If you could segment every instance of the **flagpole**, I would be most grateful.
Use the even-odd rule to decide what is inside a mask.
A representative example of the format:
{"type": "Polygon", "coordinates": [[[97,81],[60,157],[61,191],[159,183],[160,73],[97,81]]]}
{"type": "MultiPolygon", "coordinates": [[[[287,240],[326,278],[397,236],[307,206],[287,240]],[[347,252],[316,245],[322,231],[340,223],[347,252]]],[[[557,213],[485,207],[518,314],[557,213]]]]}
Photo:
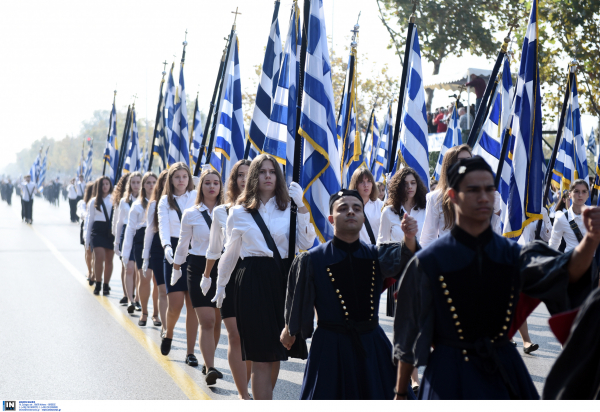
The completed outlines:
{"type": "MultiPolygon", "coordinates": [[[[303,89],[305,73],[305,66],[307,50],[308,22],[310,19],[310,0],[304,0],[303,18],[302,25],[302,38],[300,58],[299,83],[298,88],[296,114],[296,133],[294,143],[294,159],[292,177],[292,182],[300,183],[300,169],[302,157],[302,137],[299,132],[301,115],[303,89]]],[[[288,257],[294,257],[296,246],[296,232],[297,214],[298,206],[291,199],[290,218],[290,228],[288,253],[288,257]]]]}
{"type": "MultiPolygon", "coordinates": [[[[109,121],[109,126],[107,138],[107,143],[110,139],[112,125],[113,115],[113,111],[111,108],[111,111],[109,121]]],[[[104,159],[102,176],[106,175],[105,174],[106,165],[107,161],[106,155],[104,155],[104,159]]],[[[114,93],[113,102],[113,106],[114,108],[116,98],[116,94],[117,92],[115,89],[114,93]]]]}
{"type": "MultiPolygon", "coordinates": [[[[350,59],[348,70],[348,81],[345,82],[348,90],[344,90],[344,97],[341,102],[340,112],[342,111],[344,100],[349,103],[350,103],[350,97],[352,93],[352,88],[356,86],[354,80],[355,67],[356,55],[355,57],[356,49],[356,33],[358,33],[358,22],[351,31],[353,35],[351,44],[350,59]]],[[[343,176],[345,165],[345,158],[347,131],[350,126],[350,118],[351,104],[346,105],[347,112],[343,113],[344,117],[347,121],[346,125],[346,130],[341,130],[343,138],[342,137],[341,164],[340,176],[341,178],[341,189],[344,185],[344,180],[343,176]]],[[[357,119],[357,123],[356,127],[358,128],[358,117],[357,119]]],[[[336,125],[336,131],[337,129],[337,123],[336,125]]]]}
{"type": "MultiPolygon", "coordinates": [[[[207,151],[206,164],[210,164],[210,162],[214,140],[216,130],[217,118],[219,112],[219,108],[218,106],[215,112],[212,123],[211,134],[207,151]]],[[[226,57],[225,61],[227,62],[231,51],[233,35],[235,34],[236,26],[236,22],[237,14],[242,14],[237,12],[237,7],[235,13],[236,13],[228,41],[226,57]]],[[[226,65],[224,61],[223,70],[221,74],[220,82],[220,86],[217,99],[217,104],[221,103],[221,97],[223,90],[223,82],[225,75],[226,65]]]]}
{"type": "Polygon", "coordinates": [[[159,99],[156,116],[154,129],[153,134],[152,143],[150,147],[152,151],[149,155],[148,171],[152,171],[152,166],[154,155],[154,147],[158,131],[158,126],[160,121],[161,111],[161,107],[163,99],[163,86],[165,82],[166,68],[167,63],[166,61],[162,63],[164,66],[162,74],[162,78],[160,84],[159,99]]]}
{"type": "Polygon", "coordinates": [[[364,154],[364,151],[369,134],[370,130],[371,132],[371,127],[375,109],[376,105],[376,102],[375,104],[370,115],[369,121],[364,142],[362,142],[361,152],[364,154]]]}
{"type": "Polygon", "coordinates": [[[198,176],[200,169],[202,156],[204,151],[206,147],[206,142],[210,130],[211,122],[211,117],[213,116],[213,112],[215,104],[215,101],[223,73],[223,72],[228,51],[228,46],[226,46],[223,51],[222,57],[220,63],[217,79],[215,84],[208,114],[206,118],[206,122],[203,136],[199,151],[198,160],[195,166],[194,172],[194,176],[198,176]]]}
{"type": "Polygon", "coordinates": [[[508,49],[508,45],[510,41],[510,36],[513,28],[518,26],[518,24],[514,23],[510,27],[509,33],[505,38],[497,57],[496,61],[489,79],[481,102],[477,111],[475,120],[470,131],[467,143],[471,148],[473,148],[477,140],[479,134],[479,130],[483,122],[484,116],[487,111],[488,101],[490,97],[492,90],[495,86],[499,70],[508,49]]]}
{"type": "Polygon", "coordinates": [[[415,19],[416,3],[413,3],[413,11],[410,17],[408,26],[403,64],[403,69],[402,73],[397,111],[391,149],[388,155],[388,173],[391,173],[394,163],[396,150],[398,142],[405,93],[410,56],[410,51],[415,24],[415,19]]]}
{"type": "MultiPolygon", "coordinates": [[[[195,126],[196,116],[198,109],[198,96],[199,92],[198,90],[194,110],[194,112],[192,124],[189,135],[189,151],[188,151],[190,158],[190,166],[193,159],[193,154],[192,150],[193,144],[193,135],[195,130],[195,126]]],[[[198,162],[200,162],[200,159],[198,159],[198,162]]]]}
{"type": "MultiPolygon", "coordinates": [[[[545,207],[550,189],[555,162],[559,149],[563,131],[565,120],[566,111],[568,106],[571,90],[572,81],[575,75],[577,68],[577,63],[574,59],[569,65],[567,85],[565,92],[558,129],[553,151],[546,172],[544,194],[542,199],[543,207],[545,207]]],[[[535,239],[539,239],[540,236],[542,220],[539,220],[535,232],[535,239]]]]}
{"type": "Polygon", "coordinates": [[[130,125],[130,121],[132,111],[132,107],[128,106],[127,116],[122,138],[122,144],[120,149],[118,162],[117,169],[115,177],[115,185],[121,177],[122,172],[122,168],[124,164],[124,156],[126,152],[126,147],[128,136],[128,130],[130,125]]]}

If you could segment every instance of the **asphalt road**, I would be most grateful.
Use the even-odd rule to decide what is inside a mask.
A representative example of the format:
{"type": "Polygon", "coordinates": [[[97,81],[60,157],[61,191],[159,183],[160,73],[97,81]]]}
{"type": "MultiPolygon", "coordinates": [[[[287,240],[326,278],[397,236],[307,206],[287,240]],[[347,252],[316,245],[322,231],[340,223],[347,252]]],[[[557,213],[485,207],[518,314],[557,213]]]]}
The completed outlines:
{"type": "MultiPolygon", "coordinates": [[[[87,271],[79,238],[79,225],[69,222],[68,203],[61,200],[60,207],[52,206],[42,199],[35,198],[32,227],[21,222],[19,197],[13,196],[13,206],[0,202],[0,331],[0,361],[3,371],[0,375],[0,399],[61,399],[65,400],[128,399],[150,400],[155,399],[237,399],[237,393],[227,361],[227,331],[223,324],[214,366],[225,375],[215,386],[206,387],[200,367],[194,368],[185,364],[185,307],[176,326],[172,350],[168,358],[160,355],[160,327],[148,326],[142,328],[136,325],[141,312],[128,315],[124,307],[118,303],[122,296],[119,262],[115,257],[115,268],[110,284],[112,289],[110,297],[94,296],[85,279],[87,271]]],[[[547,326],[548,311],[540,306],[528,320],[531,339],[540,345],[540,349],[531,355],[522,354],[522,342],[519,335],[515,339],[539,393],[552,365],[560,350],[560,346],[547,326]]],[[[282,363],[280,377],[274,393],[275,399],[298,399],[304,370],[304,361],[292,360],[282,363]]],[[[391,340],[392,319],[385,316],[385,293],[380,308],[381,325],[391,340]]],[[[201,366],[203,361],[197,345],[196,353],[201,366]]]]}

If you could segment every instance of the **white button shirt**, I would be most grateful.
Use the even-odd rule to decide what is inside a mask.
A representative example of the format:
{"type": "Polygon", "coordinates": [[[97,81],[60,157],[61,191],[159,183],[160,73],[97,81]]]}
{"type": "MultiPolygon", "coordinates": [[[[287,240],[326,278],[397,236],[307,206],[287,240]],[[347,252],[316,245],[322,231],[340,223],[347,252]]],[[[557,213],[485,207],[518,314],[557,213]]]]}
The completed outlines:
{"type": "Polygon", "coordinates": [[[36,187],[35,183],[32,182],[28,183],[24,180],[21,184],[21,194],[22,200],[27,201],[32,200],[29,194],[30,192],[33,197],[36,187]]]}
{"type": "MultiPolygon", "coordinates": [[[[88,205],[87,210],[85,217],[85,225],[84,229],[85,237],[85,247],[89,248],[91,237],[91,232],[93,225],[95,221],[105,222],[106,220],[102,207],[99,208],[102,210],[97,210],[95,206],[96,199],[95,197],[90,200],[88,205]]],[[[109,195],[103,198],[103,200],[109,218],[109,220],[113,212],[112,207],[113,209],[112,201],[110,193],[109,195]]]]}
{"type": "MultiPolygon", "coordinates": [[[[167,196],[163,195],[158,204],[158,219],[159,233],[162,246],[171,245],[171,237],[179,237],[180,234],[181,224],[176,210],[171,208],[168,203],[167,196]]],[[[187,209],[194,206],[195,200],[197,193],[196,189],[179,196],[173,196],[179,207],[182,212],[187,209]]]]}
{"type": "Polygon", "coordinates": [[[131,251],[133,241],[136,231],[146,226],[146,214],[142,204],[138,198],[132,205],[130,209],[129,214],[127,226],[125,231],[124,240],[122,248],[122,256],[129,258],[131,251]]]}
{"type": "MultiPolygon", "coordinates": [[[[383,201],[376,199],[375,201],[369,200],[364,206],[364,213],[366,218],[368,219],[372,229],[376,241],[378,236],[381,216],[383,205],[383,201]]],[[[371,244],[371,241],[368,235],[368,232],[364,224],[360,232],[360,240],[368,244],[371,244]]]]}
{"type": "MultiPolygon", "coordinates": [[[[219,264],[217,286],[225,287],[237,263],[238,257],[243,258],[255,256],[273,257],[273,253],[269,249],[262,233],[250,213],[245,211],[243,205],[237,205],[230,209],[226,227],[226,234],[227,240],[224,251],[219,264]]],[[[265,204],[261,203],[258,210],[266,225],[278,249],[282,259],[288,258],[290,215],[290,203],[284,211],[277,209],[274,196],[265,204]]],[[[310,213],[298,213],[297,218],[296,241],[296,252],[300,249],[308,249],[313,246],[316,235],[314,227],[310,222],[310,213]]]]}
{"type": "Polygon", "coordinates": [[[87,212],[87,206],[83,199],[81,199],[77,204],[77,215],[81,220],[85,220],[86,210],[87,212]]]}
{"type": "Polygon", "coordinates": [[[70,184],[67,188],[68,194],[68,198],[72,200],[77,198],[78,197],[75,186],[72,184],[70,184]]]}
{"type": "Polygon", "coordinates": [[[148,205],[146,216],[146,230],[144,238],[144,247],[142,257],[144,260],[149,259],[150,255],[151,246],[156,232],[156,228],[154,222],[154,217],[156,209],[156,201],[151,201],[148,205]]]}
{"type": "Polygon", "coordinates": [[[208,248],[206,252],[206,259],[216,260],[220,258],[226,241],[226,224],[228,215],[227,212],[227,208],[232,207],[231,203],[219,205],[213,209],[213,221],[210,232],[208,248]]]}
{"type": "MultiPolygon", "coordinates": [[[[115,237],[115,241],[114,250],[118,252],[119,242],[120,244],[121,233],[123,230],[123,225],[127,225],[129,220],[129,214],[131,209],[130,205],[125,198],[121,198],[119,205],[118,210],[115,217],[117,222],[113,226],[113,233],[115,237]]],[[[134,198],[131,194],[128,199],[133,202],[134,198]]]]}
{"type": "Polygon", "coordinates": [[[202,214],[203,211],[207,211],[212,220],[213,217],[205,204],[200,204],[187,209],[183,212],[181,228],[178,244],[174,258],[174,263],[180,265],[184,263],[188,254],[199,256],[205,256],[208,248],[210,231],[207,223],[202,214]],[[191,241],[191,250],[189,247],[191,241]]]}
{"type": "MultiPolygon", "coordinates": [[[[380,244],[386,242],[398,242],[404,240],[404,234],[401,228],[401,221],[400,216],[394,212],[392,206],[389,205],[384,208],[382,213],[377,244],[380,244]]],[[[417,209],[416,206],[411,210],[409,215],[417,221],[418,227],[418,231],[416,236],[416,240],[420,238],[425,218],[425,209],[417,209]]],[[[402,210],[407,213],[406,209],[402,205],[402,210]]]]}
{"type": "Polygon", "coordinates": [[[76,193],[78,197],[83,197],[86,183],[81,182],[77,182],[75,185],[75,187],[76,193]]]}
{"type": "Polygon", "coordinates": [[[585,236],[587,232],[583,220],[582,215],[575,215],[571,206],[566,213],[560,211],[556,212],[553,228],[549,245],[558,251],[562,239],[563,237],[566,243],[565,253],[575,248],[579,243],[579,242],[568,222],[574,219],[578,226],[583,236],[585,236]]]}
{"type": "Polygon", "coordinates": [[[426,196],[426,202],[425,217],[419,240],[421,247],[424,248],[440,237],[449,232],[450,232],[451,228],[444,228],[445,224],[442,206],[442,196],[440,190],[436,190],[432,192],[429,192],[426,196]]]}

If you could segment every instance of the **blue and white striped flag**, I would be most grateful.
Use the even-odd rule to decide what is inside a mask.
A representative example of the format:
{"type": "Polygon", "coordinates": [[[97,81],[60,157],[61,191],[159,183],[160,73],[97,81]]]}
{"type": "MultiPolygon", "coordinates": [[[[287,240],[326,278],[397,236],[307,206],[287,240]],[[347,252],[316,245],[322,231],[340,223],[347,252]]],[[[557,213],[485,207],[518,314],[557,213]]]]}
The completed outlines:
{"type": "Polygon", "coordinates": [[[392,105],[390,101],[385,117],[384,126],[381,135],[380,142],[375,163],[372,169],[373,175],[376,182],[384,182],[384,176],[387,171],[389,158],[388,153],[392,137],[392,132],[393,128],[392,123],[392,105]]]}
{"type": "Polygon", "coordinates": [[[514,144],[512,151],[512,168],[509,183],[506,210],[503,211],[503,236],[518,240],[526,227],[532,222],[541,219],[544,174],[543,170],[544,160],[542,149],[542,123],[541,100],[537,49],[538,45],[537,9],[538,1],[534,0],[523,45],[517,85],[517,93],[512,118],[512,137],[514,144]]]}
{"type": "Polygon", "coordinates": [[[223,87],[224,92],[219,107],[218,121],[216,130],[215,151],[210,159],[212,167],[219,171],[222,176],[223,182],[227,181],[231,167],[238,161],[243,159],[245,147],[245,133],[243,120],[242,101],[239,61],[239,44],[237,34],[233,33],[232,46],[226,64],[226,69],[224,74],[223,87]],[[218,153],[219,157],[214,155],[218,153]]]}
{"type": "Polygon", "coordinates": [[[106,164],[105,175],[110,178],[113,184],[115,183],[115,179],[118,166],[119,158],[118,160],[119,155],[117,137],[117,115],[115,105],[113,101],[112,113],[111,118],[112,120],[110,125],[109,123],[109,130],[108,134],[107,141],[104,153],[104,159],[106,159],[106,164]]]}
{"type": "Polygon", "coordinates": [[[162,163],[162,169],[166,169],[168,166],[168,152],[169,148],[167,139],[166,135],[165,102],[166,99],[162,99],[160,104],[159,113],[159,117],[158,124],[156,128],[156,137],[153,149],[153,154],[159,157],[162,163]]]}
{"type": "Polygon", "coordinates": [[[284,54],[282,59],[279,77],[263,147],[263,151],[274,156],[280,164],[285,166],[287,184],[289,185],[292,180],[294,143],[296,135],[296,111],[299,79],[301,38],[300,11],[298,6],[295,2],[292,7],[289,30],[286,38],[284,54]]]}
{"type": "Polygon", "coordinates": [[[276,1],[266,49],[262,67],[261,77],[256,96],[254,109],[248,136],[251,146],[248,159],[252,159],[262,152],[264,147],[268,126],[279,78],[282,52],[282,48],[278,20],[278,14],[280,2],[276,1]]]}
{"type": "Polygon", "coordinates": [[[588,140],[588,144],[587,146],[588,150],[592,153],[593,156],[596,156],[597,152],[596,147],[596,142],[594,130],[592,127],[591,132],[588,140]]]}
{"type": "Polygon", "coordinates": [[[303,152],[303,165],[301,175],[301,185],[304,189],[304,203],[311,215],[311,221],[314,225],[320,241],[324,242],[333,239],[333,229],[328,220],[330,195],[340,190],[340,164],[334,107],[334,99],[330,64],[324,15],[321,0],[311,0],[310,13],[310,19],[308,23],[307,48],[300,123],[299,132],[305,140],[303,152]]]}
{"type": "MultiPolygon", "coordinates": [[[[179,85],[175,92],[174,111],[174,115],[172,125],[169,150],[169,165],[173,164],[177,162],[182,162],[189,166],[189,155],[188,146],[189,138],[187,113],[186,96],[183,71],[184,67],[182,62],[180,69],[179,85]]],[[[168,79],[171,81],[171,77],[168,79]]]]}
{"type": "Polygon", "coordinates": [[[49,147],[48,145],[42,164],[41,164],[39,176],[37,182],[37,187],[39,192],[43,192],[44,186],[43,188],[43,184],[45,180],[47,168],[47,158],[49,147]]]}
{"type": "Polygon", "coordinates": [[[485,159],[495,172],[498,167],[502,142],[510,118],[512,101],[511,97],[512,86],[512,82],[508,57],[505,57],[502,75],[502,83],[498,85],[492,98],[494,102],[489,115],[481,130],[480,136],[473,150],[473,155],[479,155],[485,159]]]}
{"type": "Polygon", "coordinates": [[[200,147],[203,137],[203,132],[202,128],[201,115],[198,103],[198,97],[196,100],[195,107],[194,122],[192,132],[191,150],[190,157],[190,167],[193,171],[198,160],[198,158],[200,151],[200,147]]]}
{"type": "Polygon", "coordinates": [[[84,181],[87,182],[91,181],[92,164],[93,150],[93,138],[90,142],[87,156],[84,165],[84,181]]]}
{"type": "Polygon", "coordinates": [[[372,171],[376,158],[377,154],[377,150],[379,146],[380,142],[380,137],[377,123],[376,118],[374,112],[370,124],[370,129],[372,130],[367,131],[368,137],[365,143],[364,150],[364,161],[367,168],[372,171]]]}
{"type": "Polygon", "coordinates": [[[174,68],[174,64],[173,62],[170,72],[165,93],[164,106],[164,113],[165,121],[164,126],[165,144],[167,148],[165,155],[167,163],[167,169],[172,163],[169,156],[172,136],[173,125],[175,113],[176,88],[174,82],[173,72],[174,68]]]}
{"type": "Polygon", "coordinates": [[[40,175],[41,165],[42,160],[41,159],[41,155],[43,148],[43,146],[42,146],[31,167],[30,166],[29,174],[31,178],[31,182],[37,184],[40,175]]]}
{"type": "Polygon", "coordinates": [[[418,173],[426,187],[429,188],[429,157],[427,135],[428,137],[426,104],[423,83],[421,56],[418,35],[418,30],[415,26],[412,36],[411,42],[409,71],[407,85],[404,102],[399,102],[399,104],[403,103],[402,120],[399,141],[399,146],[404,162],[407,166],[412,168],[418,173]]]}
{"type": "Polygon", "coordinates": [[[141,167],[140,156],[139,138],[138,134],[136,118],[135,107],[132,107],[132,126],[130,130],[130,135],[127,149],[125,162],[123,168],[124,172],[131,172],[140,171],[141,167]]]}
{"type": "Polygon", "coordinates": [[[448,125],[444,141],[441,148],[436,167],[434,174],[435,179],[439,181],[441,172],[442,163],[444,155],[448,149],[460,145],[462,142],[461,130],[459,126],[459,122],[457,108],[455,103],[453,110],[450,121],[448,125]]]}

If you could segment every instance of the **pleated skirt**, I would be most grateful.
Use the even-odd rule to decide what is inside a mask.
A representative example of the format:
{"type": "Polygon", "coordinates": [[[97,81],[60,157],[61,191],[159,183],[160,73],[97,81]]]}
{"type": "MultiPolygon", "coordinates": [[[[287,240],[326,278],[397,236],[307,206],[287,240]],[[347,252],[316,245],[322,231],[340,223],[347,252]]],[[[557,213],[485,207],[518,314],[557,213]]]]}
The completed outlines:
{"type": "Polygon", "coordinates": [[[132,248],[132,253],[134,257],[137,269],[141,269],[143,265],[143,258],[142,258],[144,243],[144,238],[146,227],[142,227],[136,231],[134,236],[132,248]]]}
{"type": "Polygon", "coordinates": [[[164,260],[164,250],[161,245],[160,238],[157,231],[154,235],[153,240],[151,245],[149,263],[149,269],[153,270],[153,275],[156,281],[157,285],[165,285],[164,270],[163,262],[164,260]]]}
{"type": "Polygon", "coordinates": [[[114,247],[115,236],[111,234],[111,230],[110,223],[105,221],[95,221],[92,226],[91,235],[91,244],[92,248],[99,247],[112,250],[114,247]]]}

